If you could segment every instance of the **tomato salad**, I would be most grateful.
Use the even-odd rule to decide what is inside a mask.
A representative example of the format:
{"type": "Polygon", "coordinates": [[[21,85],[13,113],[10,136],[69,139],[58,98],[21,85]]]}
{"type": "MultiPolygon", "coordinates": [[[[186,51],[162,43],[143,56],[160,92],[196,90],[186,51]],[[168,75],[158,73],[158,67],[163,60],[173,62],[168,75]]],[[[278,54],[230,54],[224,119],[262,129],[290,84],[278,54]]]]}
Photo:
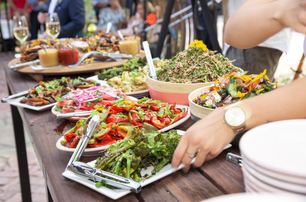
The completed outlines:
{"type": "MultiPolygon", "coordinates": [[[[88,144],[88,148],[94,148],[112,144],[117,141],[131,135],[134,128],[149,128],[155,130],[160,130],[178,121],[187,115],[187,110],[184,108],[179,108],[174,104],[169,104],[158,100],[154,100],[147,98],[142,98],[141,100],[135,101],[124,99],[115,100],[110,106],[109,102],[98,110],[92,113],[100,115],[100,122],[88,144]]],[[[87,118],[83,118],[77,122],[75,126],[64,134],[64,140],[60,143],[64,146],[71,148],[75,148],[79,140],[81,135],[83,135],[87,124],[87,118]]]]}

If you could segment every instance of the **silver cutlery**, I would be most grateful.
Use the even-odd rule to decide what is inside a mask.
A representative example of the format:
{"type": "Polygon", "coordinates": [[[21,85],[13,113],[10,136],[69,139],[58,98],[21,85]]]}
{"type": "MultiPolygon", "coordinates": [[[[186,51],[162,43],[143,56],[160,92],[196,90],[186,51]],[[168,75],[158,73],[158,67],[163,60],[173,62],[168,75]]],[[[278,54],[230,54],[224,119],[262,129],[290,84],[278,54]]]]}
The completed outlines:
{"type": "Polygon", "coordinates": [[[2,98],[1,101],[2,103],[6,103],[8,100],[20,97],[25,95],[29,93],[29,91],[27,90],[25,91],[23,91],[9,96],[2,98]]]}
{"type": "Polygon", "coordinates": [[[91,111],[85,111],[83,112],[79,112],[63,113],[55,115],[58,117],[56,118],[65,118],[78,117],[82,117],[89,116],[91,113],[91,111]]]}
{"type": "Polygon", "coordinates": [[[242,157],[239,155],[232,153],[228,152],[230,153],[227,153],[226,158],[226,160],[232,163],[241,167],[242,165],[242,157]]]}
{"type": "Polygon", "coordinates": [[[92,181],[97,182],[102,182],[113,187],[130,190],[137,193],[141,191],[141,187],[140,183],[134,181],[111,173],[94,168],[87,164],[79,161],[81,156],[85,149],[91,136],[92,136],[95,129],[98,124],[100,119],[99,115],[94,115],[90,120],[86,129],[85,128],[85,133],[80,140],[73,154],[70,159],[66,169],[76,174],[87,178],[92,181]]]}
{"type": "Polygon", "coordinates": [[[114,60],[123,59],[128,59],[132,58],[132,55],[116,53],[104,53],[96,51],[93,51],[89,52],[83,55],[76,64],[70,65],[68,66],[71,67],[76,67],[82,64],[83,61],[84,63],[84,60],[90,57],[94,56],[98,56],[110,58],[114,60]]]}
{"type": "Polygon", "coordinates": [[[40,63],[40,60],[38,59],[37,60],[21,63],[20,63],[12,65],[9,66],[10,69],[14,70],[27,66],[35,65],[40,63]]]}

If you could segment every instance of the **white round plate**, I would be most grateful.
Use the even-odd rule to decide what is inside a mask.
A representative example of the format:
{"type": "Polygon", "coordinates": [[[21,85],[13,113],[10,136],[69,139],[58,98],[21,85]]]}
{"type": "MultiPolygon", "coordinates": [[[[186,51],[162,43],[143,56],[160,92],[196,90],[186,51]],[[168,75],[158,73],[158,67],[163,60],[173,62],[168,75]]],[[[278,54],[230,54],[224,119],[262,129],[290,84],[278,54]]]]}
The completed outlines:
{"type": "MultiPolygon", "coordinates": [[[[190,112],[189,107],[181,105],[175,105],[179,108],[185,108],[187,111],[187,113],[185,117],[174,123],[164,128],[159,130],[159,132],[165,132],[174,128],[178,126],[186,121],[190,118],[190,112]]],[[[106,145],[108,146],[104,146],[95,148],[86,148],[84,152],[84,154],[91,155],[95,154],[108,148],[111,145],[106,145]]],[[[61,144],[61,141],[64,140],[64,136],[62,136],[57,140],[56,145],[56,147],[60,150],[66,152],[70,152],[70,153],[74,152],[75,149],[66,147],[61,144]]],[[[182,135],[182,131],[181,130],[177,130],[180,135],[182,135]]],[[[232,145],[227,145],[226,148],[228,148],[232,145]]]]}
{"type": "Polygon", "coordinates": [[[244,170],[245,168],[249,173],[257,178],[263,182],[269,185],[280,188],[285,190],[294,192],[306,195],[306,186],[294,184],[282,181],[282,180],[271,177],[259,172],[250,166],[250,164],[249,166],[245,160],[243,163],[244,170]]]}
{"type": "Polygon", "coordinates": [[[276,179],[281,180],[288,183],[295,184],[306,187],[306,180],[305,178],[295,177],[297,176],[284,175],[280,173],[267,169],[264,168],[259,165],[255,164],[252,162],[247,158],[243,155],[242,154],[243,162],[262,174],[263,174],[276,179]]]}
{"type": "Polygon", "coordinates": [[[294,194],[293,192],[287,191],[273,186],[261,181],[255,177],[251,174],[250,174],[248,170],[247,170],[243,167],[242,169],[245,183],[247,183],[251,184],[254,189],[258,190],[258,192],[262,192],[279,193],[294,194]]]}
{"type": "Polygon", "coordinates": [[[210,200],[205,200],[205,202],[305,202],[306,197],[301,197],[292,195],[284,194],[280,194],[262,193],[240,193],[236,194],[224,195],[209,199],[210,200]]]}
{"type": "MultiPolygon", "coordinates": [[[[111,145],[105,145],[107,146],[103,146],[95,148],[87,148],[85,149],[83,154],[86,155],[95,155],[104,150],[108,148],[111,145]]],[[[61,144],[61,141],[64,140],[64,136],[62,136],[57,140],[56,144],[56,148],[60,150],[65,152],[72,153],[75,151],[75,148],[70,148],[66,147],[61,144]]]]}
{"type": "Polygon", "coordinates": [[[306,179],[306,120],[289,120],[283,121],[274,122],[262,125],[248,131],[241,139],[239,145],[242,155],[254,163],[264,168],[285,176],[294,176],[306,179]]]}

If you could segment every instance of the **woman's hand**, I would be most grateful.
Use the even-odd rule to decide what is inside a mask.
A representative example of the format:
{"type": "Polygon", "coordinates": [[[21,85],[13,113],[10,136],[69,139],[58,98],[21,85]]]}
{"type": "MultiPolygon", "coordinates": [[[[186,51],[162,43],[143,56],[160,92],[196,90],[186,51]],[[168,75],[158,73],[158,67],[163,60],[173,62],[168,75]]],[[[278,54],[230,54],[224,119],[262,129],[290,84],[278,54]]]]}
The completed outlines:
{"type": "Polygon", "coordinates": [[[172,166],[177,168],[181,162],[185,165],[184,171],[189,171],[191,161],[194,157],[196,158],[194,166],[199,167],[207,160],[209,160],[215,157],[222,152],[224,147],[229,143],[230,143],[235,136],[234,132],[224,121],[224,113],[223,109],[218,109],[213,112],[206,117],[196,123],[190,128],[187,131],[180,141],[174,153],[172,161],[172,166]]]}
{"type": "Polygon", "coordinates": [[[279,0],[277,1],[278,5],[276,8],[276,12],[274,18],[284,27],[291,27],[293,30],[306,34],[306,0],[279,0]]]}

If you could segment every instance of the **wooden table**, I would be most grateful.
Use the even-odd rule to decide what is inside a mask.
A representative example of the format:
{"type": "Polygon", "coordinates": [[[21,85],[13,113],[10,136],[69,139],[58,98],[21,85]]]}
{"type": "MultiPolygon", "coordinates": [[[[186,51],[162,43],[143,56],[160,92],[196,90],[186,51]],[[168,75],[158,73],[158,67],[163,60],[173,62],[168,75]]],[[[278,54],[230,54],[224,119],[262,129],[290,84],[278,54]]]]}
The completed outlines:
{"type": "MultiPolygon", "coordinates": [[[[40,112],[36,112],[25,109],[18,109],[12,106],[13,121],[15,133],[18,161],[20,170],[23,201],[31,201],[30,190],[28,175],[25,145],[22,123],[25,129],[29,132],[30,138],[44,175],[50,200],[63,202],[70,201],[76,202],[79,201],[111,201],[110,199],[77,183],[66,179],[61,175],[65,168],[70,156],[56,149],[55,144],[59,137],[54,130],[60,123],[50,111],[40,112]]],[[[187,174],[180,171],[169,176],[142,189],[141,193],[137,194],[130,194],[122,198],[120,201],[199,201],[208,198],[220,195],[244,191],[243,181],[241,169],[225,160],[225,151],[219,157],[207,163],[199,169],[193,169],[187,174]]],[[[6,69],[6,77],[9,90],[13,93],[19,92],[31,88],[36,83],[28,77],[6,69]]],[[[185,130],[193,123],[190,119],[185,125],[179,128],[185,130]]]]}

